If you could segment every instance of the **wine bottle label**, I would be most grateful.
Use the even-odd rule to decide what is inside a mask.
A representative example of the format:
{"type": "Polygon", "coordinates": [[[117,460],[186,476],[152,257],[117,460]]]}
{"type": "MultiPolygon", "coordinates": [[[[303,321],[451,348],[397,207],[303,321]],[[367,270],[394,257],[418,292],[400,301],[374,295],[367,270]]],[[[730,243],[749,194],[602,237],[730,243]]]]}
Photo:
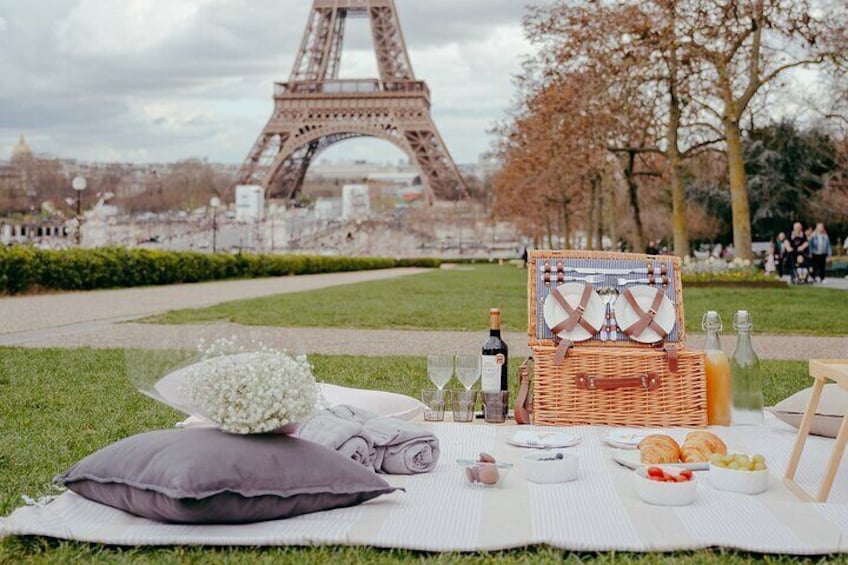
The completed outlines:
{"type": "Polygon", "coordinates": [[[490,392],[501,390],[501,370],[506,358],[502,353],[495,355],[482,355],[481,358],[482,375],[481,380],[481,388],[483,391],[490,392]]]}

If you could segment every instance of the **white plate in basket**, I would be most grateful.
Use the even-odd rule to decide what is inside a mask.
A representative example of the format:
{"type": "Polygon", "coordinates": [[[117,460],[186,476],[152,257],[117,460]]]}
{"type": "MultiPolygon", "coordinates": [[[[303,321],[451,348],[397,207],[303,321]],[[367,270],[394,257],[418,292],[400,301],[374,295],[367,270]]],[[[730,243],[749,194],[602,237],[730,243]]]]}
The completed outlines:
{"type": "MultiPolygon", "coordinates": [[[[583,317],[590,326],[594,328],[596,332],[590,333],[578,323],[572,331],[560,331],[557,336],[574,342],[585,341],[595,336],[603,324],[605,316],[605,306],[601,298],[596,291],[592,290],[583,317]]],[[[567,319],[568,315],[559,303],[549,294],[545,299],[543,313],[548,328],[552,328],[567,319]]],[[[572,309],[578,306],[586,285],[582,283],[567,283],[557,287],[557,289],[572,309]]]]}
{"type": "MultiPolygon", "coordinates": [[[[618,449],[616,448],[611,450],[611,455],[614,461],[622,465],[631,469],[637,469],[648,465],[641,463],[641,455],[638,450],[618,449]]],[[[666,463],[660,464],[663,466],[669,466],[687,469],[694,471],[709,470],[709,462],[699,462],[697,463],[680,463],[672,464],[666,463]]]]}
{"type": "MultiPolygon", "coordinates": [[[[623,296],[619,296],[614,305],[615,317],[618,328],[622,332],[639,319],[627,299],[623,296]]],[[[666,333],[670,334],[676,323],[676,316],[674,304],[664,295],[654,320],[666,333]]],[[[647,312],[651,306],[657,291],[656,286],[632,286],[630,291],[643,311],[647,312]]],[[[642,343],[656,343],[664,338],[648,326],[639,336],[630,336],[633,340],[642,343]]]]}

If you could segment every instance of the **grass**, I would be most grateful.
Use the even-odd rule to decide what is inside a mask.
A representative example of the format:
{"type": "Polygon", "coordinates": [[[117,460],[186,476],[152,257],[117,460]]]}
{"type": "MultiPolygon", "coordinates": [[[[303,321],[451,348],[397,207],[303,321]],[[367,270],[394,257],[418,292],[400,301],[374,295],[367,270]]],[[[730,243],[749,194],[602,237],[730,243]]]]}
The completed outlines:
{"type": "MultiPolygon", "coordinates": [[[[483,331],[488,325],[488,308],[501,307],[503,314],[503,326],[506,331],[525,331],[527,326],[527,272],[512,266],[476,265],[454,270],[437,270],[418,275],[315,291],[230,302],[208,308],[173,311],[149,320],[160,323],[179,324],[224,320],[246,325],[294,327],[396,328],[407,329],[483,331]]],[[[781,288],[684,288],[685,308],[688,332],[700,332],[701,315],[707,310],[718,310],[729,331],[733,314],[737,309],[747,309],[753,314],[756,332],[783,334],[842,335],[848,333],[848,293],[842,290],[805,287],[781,288]]]]}
{"type": "MultiPolygon", "coordinates": [[[[20,505],[22,493],[34,497],[52,493],[51,478],[84,456],[119,439],[140,432],[171,427],[182,415],[136,392],[127,377],[125,357],[123,351],[80,349],[76,350],[0,348],[0,517],[20,505]]],[[[408,551],[337,547],[221,548],[122,548],[33,537],[12,537],[0,541],[0,563],[224,563],[231,564],[276,563],[360,563],[386,564],[412,561],[443,564],[476,563],[582,563],[613,564],[708,563],[820,563],[820,559],[793,558],[711,550],[668,554],[570,553],[544,547],[483,554],[427,554],[408,551]]],[[[317,377],[328,382],[414,394],[426,384],[425,365],[423,358],[397,357],[370,358],[338,356],[312,356],[317,377]]],[[[765,399],[770,404],[809,384],[805,361],[766,361],[765,399]]],[[[836,556],[832,562],[848,564],[848,556],[836,556]]]]}

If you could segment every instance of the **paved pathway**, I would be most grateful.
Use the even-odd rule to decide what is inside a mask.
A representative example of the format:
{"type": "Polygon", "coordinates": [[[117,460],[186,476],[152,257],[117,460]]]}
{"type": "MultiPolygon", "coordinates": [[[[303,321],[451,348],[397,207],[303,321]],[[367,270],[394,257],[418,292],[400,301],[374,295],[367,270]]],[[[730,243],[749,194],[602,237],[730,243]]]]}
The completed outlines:
{"type": "MultiPolygon", "coordinates": [[[[327,328],[279,328],[243,326],[229,323],[197,325],[160,325],[136,323],[132,320],[178,308],[202,307],[231,300],[307,290],[414,274],[423,271],[418,268],[220,282],[172,286],[0,298],[0,345],[32,347],[163,348],[193,348],[199,338],[212,339],[237,335],[241,338],[310,353],[364,355],[423,355],[433,352],[476,351],[485,338],[485,332],[374,330],[327,328]]],[[[755,346],[762,359],[848,358],[848,337],[824,337],[755,335],[755,346]]],[[[504,336],[515,358],[529,355],[526,333],[509,333],[504,336]]],[[[703,335],[691,335],[688,344],[694,348],[702,347],[703,335]]],[[[735,340],[728,336],[722,342],[729,353],[735,340]]]]}
{"type": "Polygon", "coordinates": [[[234,300],[318,289],[360,282],[387,279],[423,272],[427,269],[390,269],[382,270],[257,279],[222,281],[202,283],[24,296],[0,298],[0,346],[40,339],[42,331],[52,334],[74,334],[132,319],[141,318],[179,308],[200,308],[234,300]]]}

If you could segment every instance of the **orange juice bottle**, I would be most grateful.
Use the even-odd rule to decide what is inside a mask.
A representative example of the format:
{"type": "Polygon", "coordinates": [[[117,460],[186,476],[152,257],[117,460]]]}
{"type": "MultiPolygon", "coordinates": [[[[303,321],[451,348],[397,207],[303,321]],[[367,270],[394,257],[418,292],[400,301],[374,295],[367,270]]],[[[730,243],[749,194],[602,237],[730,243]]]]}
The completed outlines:
{"type": "Polygon", "coordinates": [[[707,392],[708,423],[712,425],[730,426],[731,421],[731,371],[729,359],[720,347],[719,334],[723,327],[721,319],[717,312],[708,310],[702,321],[702,327],[707,333],[705,345],[705,365],[707,392]]]}

